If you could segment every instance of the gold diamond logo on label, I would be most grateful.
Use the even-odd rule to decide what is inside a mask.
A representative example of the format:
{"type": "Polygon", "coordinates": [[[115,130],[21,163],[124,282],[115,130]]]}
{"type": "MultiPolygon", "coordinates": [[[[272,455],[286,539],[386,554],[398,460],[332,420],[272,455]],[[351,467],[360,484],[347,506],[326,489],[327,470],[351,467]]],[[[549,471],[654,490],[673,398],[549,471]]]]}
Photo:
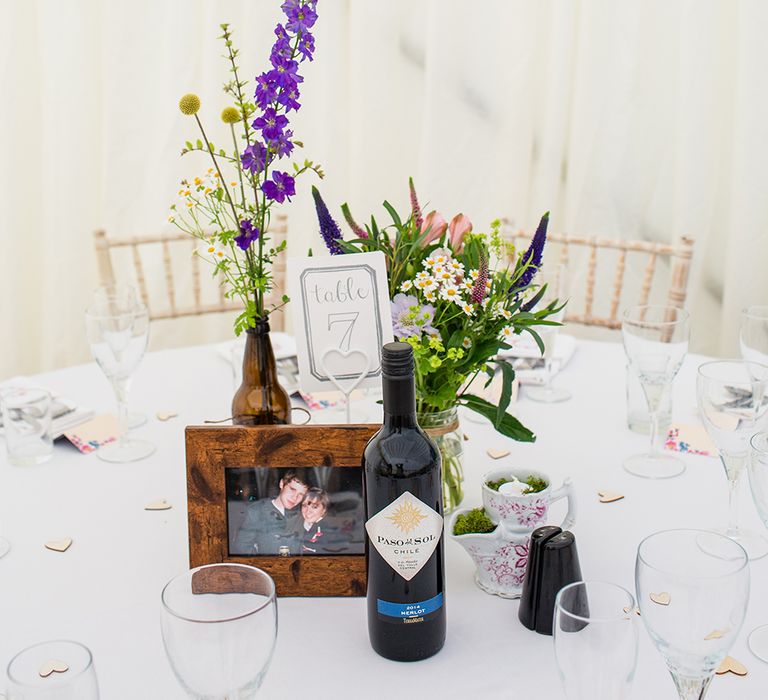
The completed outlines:
{"type": "Polygon", "coordinates": [[[409,492],[405,492],[389,505],[367,521],[366,528],[371,543],[387,563],[404,579],[411,580],[423,567],[432,555],[440,541],[443,528],[443,518],[433,509],[409,492]]]}

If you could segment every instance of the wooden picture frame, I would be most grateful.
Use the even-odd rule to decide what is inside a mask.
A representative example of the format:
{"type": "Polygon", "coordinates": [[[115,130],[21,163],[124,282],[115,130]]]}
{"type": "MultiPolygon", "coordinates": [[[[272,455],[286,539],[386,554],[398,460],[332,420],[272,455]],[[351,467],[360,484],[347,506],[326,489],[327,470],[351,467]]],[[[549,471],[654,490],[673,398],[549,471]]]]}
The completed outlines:
{"type": "Polygon", "coordinates": [[[378,425],[273,425],[254,427],[230,426],[221,427],[189,426],[185,430],[187,478],[190,567],[222,562],[245,563],[262,568],[274,578],[278,596],[363,596],[366,591],[365,553],[340,555],[320,554],[309,556],[234,555],[230,553],[229,514],[227,488],[227,472],[231,469],[278,469],[328,467],[343,469],[359,468],[362,486],[362,456],[366,443],[378,429],[378,425]]]}

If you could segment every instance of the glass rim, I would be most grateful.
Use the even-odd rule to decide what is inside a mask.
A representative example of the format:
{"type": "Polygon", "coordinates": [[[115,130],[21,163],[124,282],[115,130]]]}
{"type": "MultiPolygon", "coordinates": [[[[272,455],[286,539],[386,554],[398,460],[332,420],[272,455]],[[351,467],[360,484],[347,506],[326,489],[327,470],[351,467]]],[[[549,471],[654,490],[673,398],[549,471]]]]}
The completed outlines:
{"type": "Polygon", "coordinates": [[[591,623],[607,623],[620,622],[631,618],[627,615],[631,615],[637,606],[637,603],[633,594],[621,585],[612,582],[601,580],[587,580],[574,582],[563,587],[558,591],[555,601],[555,609],[570,618],[576,620],[591,623]],[[586,587],[590,585],[606,586],[617,590],[625,594],[628,598],[630,611],[628,613],[622,609],[616,617],[590,617],[576,614],[562,607],[561,602],[561,597],[563,592],[580,586],[586,587]]]}
{"type": "Polygon", "coordinates": [[[259,612],[276,601],[276,588],[273,578],[264,570],[254,566],[232,562],[219,562],[211,564],[199,566],[177,575],[170,579],[165,585],[161,593],[161,602],[164,608],[169,614],[178,619],[190,622],[204,624],[215,624],[231,622],[249,617],[259,612]],[[166,592],[171,585],[182,578],[191,578],[193,574],[203,569],[223,567],[224,566],[242,568],[257,572],[260,577],[266,579],[269,585],[269,593],[265,601],[247,612],[230,617],[211,620],[198,619],[177,613],[166,601],[166,592]]]}
{"type": "Polygon", "coordinates": [[[634,305],[627,308],[622,312],[622,322],[642,326],[673,326],[686,321],[690,320],[690,314],[685,308],[666,305],[657,305],[634,305]],[[646,311],[653,310],[660,310],[667,311],[672,310],[677,314],[681,315],[674,320],[665,320],[651,321],[643,319],[636,319],[630,318],[630,313],[639,311],[642,310],[646,311]]]}
{"type": "Polygon", "coordinates": [[[731,383],[753,384],[768,381],[768,373],[764,379],[747,378],[743,380],[720,379],[706,373],[705,369],[717,365],[736,365],[744,367],[748,369],[751,367],[758,367],[768,372],[768,366],[758,362],[736,358],[731,359],[722,359],[708,360],[700,364],[697,369],[697,375],[702,378],[720,381],[727,381],[731,383]]]}
{"type": "Polygon", "coordinates": [[[754,451],[764,455],[768,456],[768,431],[761,431],[754,434],[750,439],[750,446],[754,451]],[[764,446],[758,446],[756,442],[760,439],[764,440],[764,446]]]}
{"type": "Polygon", "coordinates": [[[734,540],[726,536],[713,531],[691,528],[673,528],[671,529],[661,530],[644,537],[638,546],[637,551],[637,558],[650,568],[668,575],[683,578],[688,577],[684,574],[666,570],[649,562],[642,552],[644,545],[651,539],[661,535],[667,535],[673,533],[686,533],[702,535],[710,535],[725,540],[739,548],[743,556],[740,566],[726,573],[708,576],[698,575],[695,578],[710,581],[727,578],[744,570],[749,565],[749,558],[744,547],[734,540]]]}
{"type": "Polygon", "coordinates": [[[24,682],[13,676],[12,671],[12,666],[17,659],[28,652],[38,647],[50,644],[68,644],[74,646],[79,647],[86,652],[87,662],[81,670],[76,673],[67,676],[67,678],[75,679],[80,677],[94,666],[93,655],[87,646],[80,642],[68,639],[56,639],[38,642],[30,645],[21,650],[14,655],[9,662],[6,671],[8,678],[17,686],[23,688],[36,688],[40,687],[38,682],[24,682]]]}
{"type": "Polygon", "coordinates": [[[131,310],[117,313],[100,313],[92,310],[95,305],[95,303],[87,307],[85,313],[86,317],[94,319],[108,319],[132,317],[136,317],[140,315],[149,315],[148,307],[145,304],[138,302],[131,310]]]}
{"type": "Polygon", "coordinates": [[[755,304],[747,306],[742,309],[742,316],[745,316],[749,318],[764,320],[768,320],[768,305],[755,304]]]}

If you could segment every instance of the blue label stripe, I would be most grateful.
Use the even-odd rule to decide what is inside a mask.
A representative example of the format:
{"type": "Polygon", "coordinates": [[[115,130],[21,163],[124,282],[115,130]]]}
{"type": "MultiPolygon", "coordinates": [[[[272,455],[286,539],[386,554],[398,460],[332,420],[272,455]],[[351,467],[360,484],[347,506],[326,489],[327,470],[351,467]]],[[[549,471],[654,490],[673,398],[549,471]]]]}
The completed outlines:
{"type": "Polygon", "coordinates": [[[377,599],[377,610],[379,614],[388,617],[400,619],[405,619],[424,616],[434,612],[443,606],[443,594],[440,593],[427,601],[408,603],[395,603],[377,599]]]}

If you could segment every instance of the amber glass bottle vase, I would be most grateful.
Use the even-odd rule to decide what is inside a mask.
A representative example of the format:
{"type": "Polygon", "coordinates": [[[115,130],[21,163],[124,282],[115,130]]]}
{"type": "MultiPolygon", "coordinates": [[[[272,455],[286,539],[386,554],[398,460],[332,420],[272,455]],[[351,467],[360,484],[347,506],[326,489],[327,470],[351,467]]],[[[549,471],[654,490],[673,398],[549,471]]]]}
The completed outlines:
{"type": "Polygon", "coordinates": [[[256,319],[255,328],[248,328],[243,359],[242,383],[234,395],[232,403],[232,424],[249,426],[275,424],[287,424],[291,422],[291,403],[288,393],[279,383],[275,359],[269,333],[270,329],[268,319],[256,319]]]}

